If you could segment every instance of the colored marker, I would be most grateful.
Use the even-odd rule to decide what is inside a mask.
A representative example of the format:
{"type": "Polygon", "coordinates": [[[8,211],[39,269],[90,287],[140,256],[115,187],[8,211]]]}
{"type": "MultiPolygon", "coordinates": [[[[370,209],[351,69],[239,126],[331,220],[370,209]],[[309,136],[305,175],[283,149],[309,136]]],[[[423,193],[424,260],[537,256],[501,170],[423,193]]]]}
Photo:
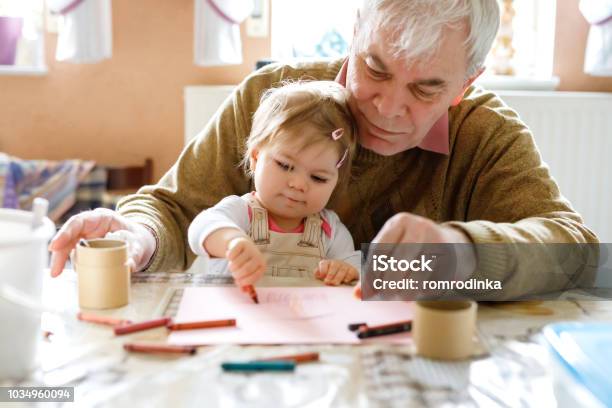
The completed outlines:
{"type": "Polygon", "coordinates": [[[352,323],[348,325],[348,329],[351,331],[357,331],[360,327],[365,326],[367,326],[368,325],[364,322],[360,322],[362,323],[352,323]]]}
{"type": "Polygon", "coordinates": [[[184,330],[203,329],[208,328],[223,327],[227,327],[236,326],[236,319],[225,319],[223,320],[219,320],[199,321],[178,323],[174,323],[170,322],[167,326],[168,329],[173,331],[184,330]]]}
{"type": "Polygon", "coordinates": [[[412,325],[412,321],[408,320],[384,325],[374,326],[363,326],[358,329],[357,333],[357,337],[361,339],[372,337],[394,334],[404,332],[411,331],[412,325]]]}
{"type": "Polygon", "coordinates": [[[254,303],[259,304],[258,296],[256,291],[253,285],[248,285],[244,287],[247,292],[254,303]]]}
{"type": "Polygon", "coordinates": [[[163,353],[184,354],[188,354],[192,355],[197,352],[197,348],[194,346],[182,346],[178,345],[158,344],[132,343],[127,343],[123,345],[125,350],[130,352],[151,353],[163,353]]]}
{"type": "Polygon", "coordinates": [[[295,371],[296,362],[292,361],[280,360],[276,361],[262,361],[240,362],[224,362],[221,366],[224,371],[237,372],[278,371],[295,371]]]}
{"type": "Polygon", "coordinates": [[[107,316],[95,315],[95,314],[79,312],[77,315],[78,320],[87,322],[100,324],[112,326],[125,325],[132,323],[130,320],[115,318],[107,316]]]}
{"type": "Polygon", "coordinates": [[[301,363],[305,362],[318,361],[319,359],[319,352],[313,352],[311,353],[305,353],[301,354],[289,355],[275,357],[263,358],[254,361],[292,361],[296,363],[301,363]]]}
{"type": "Polygon", "coordinates": [[[159,327],[166,326],[171,319],[166,317],[158,319],[118,326],[115,326],[114,331],[115,335],[122,335],[136,332],[150,329],[159,327]]]}

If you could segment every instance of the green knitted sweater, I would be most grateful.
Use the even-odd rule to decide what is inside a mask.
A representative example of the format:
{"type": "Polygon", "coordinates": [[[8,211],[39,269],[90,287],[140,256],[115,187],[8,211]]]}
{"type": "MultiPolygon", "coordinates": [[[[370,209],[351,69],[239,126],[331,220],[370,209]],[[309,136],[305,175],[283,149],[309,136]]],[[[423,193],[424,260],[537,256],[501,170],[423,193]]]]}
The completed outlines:
{"type": "MultiPolygon", "coordinates": [[[[583,225],[582,220],[562,195],[541,158],[530,131],[514,111],[493,93],[471,86],[460,105],[449,108],[449,134],[450,152],[449,156],[414,148],[388,158],[358,147],[354,160],[353,179],[344,192],[335,194],[329,207],[337,211],[358,245],[372,240],[385,221],[398,212],[411,212],[460,229],[476,243],[572,243],[597,242],[596,235],[583,225]]],[[[323,80],[333,80],[340,70],[343,60],[328,62],[312,62],[289,65],[273,64],[252,74],[241,83],[200,133],[184,150],[175,164],[156,185],[142,187],[137,194],[126,197],[118,204],[120,213],[149,227],[157,234],[158,247],[148,268],[152,271],[186,269],[195,258],[187,243],[187,231],[190,223],[197,214],[229,195],[241,195],[253,189],[252,182],[238,166],[262,92],[282,80],[307,76],[323,80]]],[[[533,291],[563,287],[564,282],[547,278],[537,279],[539,266],[509,259],[504,250],[478,253],[478,276],[506,280],[504,290],[509,296],[528,285],[533,291]]]]}

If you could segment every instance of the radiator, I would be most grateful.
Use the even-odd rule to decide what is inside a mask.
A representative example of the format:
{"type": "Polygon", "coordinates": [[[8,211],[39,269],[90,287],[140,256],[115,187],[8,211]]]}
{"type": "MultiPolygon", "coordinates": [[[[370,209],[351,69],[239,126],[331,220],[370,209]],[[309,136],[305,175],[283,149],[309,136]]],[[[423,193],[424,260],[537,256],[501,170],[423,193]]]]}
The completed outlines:
{"type": "Polygon", "coordinates": [[[497,92],[508,105],[518,112],[520,116],[532,131],[544,162],[548,164],[552,175],[559,185],[562,193],[572,204],[573,208],[582,215],[587,226],[596,232],[602,242],[612,243],[612,93],[544,92],[510,91],[497,92]]]}
{"type": "MultiPolygon", "coordinates": [[[[551,173],[560,186],[563,195],[571,201],[573,208],[580,213],[589,227],[596,232],[602,241],[612,243],[612,168],[612,94],[600,93],[497,91],[506,103],[517,111],[521,117],[532,130],[544,161],[549,165],[551,173]]],[[[233,86],[190,86],[185,88],[185,139],[186,143],[201,130],[220,104],[232,92],[233,86]]]]}
{"type": "Polygon", "coordinates": [[[219,107],[235,88],[233,85],[211,85],[207,86],[188,86],[184,88],[184,141],[185,145],[201,131],[216,112],[219,107]]]}

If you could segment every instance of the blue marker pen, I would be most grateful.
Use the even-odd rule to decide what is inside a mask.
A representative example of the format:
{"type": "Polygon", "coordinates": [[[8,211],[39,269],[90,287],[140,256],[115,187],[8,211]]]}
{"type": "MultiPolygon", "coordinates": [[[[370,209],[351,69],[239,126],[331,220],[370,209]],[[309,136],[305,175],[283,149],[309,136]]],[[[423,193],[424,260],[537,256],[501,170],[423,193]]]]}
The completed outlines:
{"type": "Polygon", "coordinates": [[[262,361],[240,362],[225,362],[220,365],[224,371],[239,372],[266,371],[294,371],[296,365],[294,361],[276,360],[278,361],[262,361]]]}

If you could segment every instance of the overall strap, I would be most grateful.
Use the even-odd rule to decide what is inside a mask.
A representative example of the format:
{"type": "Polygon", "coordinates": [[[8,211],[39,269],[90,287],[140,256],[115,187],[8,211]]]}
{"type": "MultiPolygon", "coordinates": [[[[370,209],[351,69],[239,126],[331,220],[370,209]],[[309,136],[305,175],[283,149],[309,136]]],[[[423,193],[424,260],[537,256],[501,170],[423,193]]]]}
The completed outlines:
{"type": "Polygon", "coordinates": [[[318,247],[320,241],[322,220],[319,214],[309,215],[304,224],[304,231],[300,240],[298,243],[298,246],[307,247],[318,247]]]}
{"type": "Polygon", "coordinates": [[[268,226],[268,216],[267,212],[251,194],[246,198],[252,213],[252,217],[249,235],[253,240],[255,244],[270,244],[270,236],[268,226]]]}

